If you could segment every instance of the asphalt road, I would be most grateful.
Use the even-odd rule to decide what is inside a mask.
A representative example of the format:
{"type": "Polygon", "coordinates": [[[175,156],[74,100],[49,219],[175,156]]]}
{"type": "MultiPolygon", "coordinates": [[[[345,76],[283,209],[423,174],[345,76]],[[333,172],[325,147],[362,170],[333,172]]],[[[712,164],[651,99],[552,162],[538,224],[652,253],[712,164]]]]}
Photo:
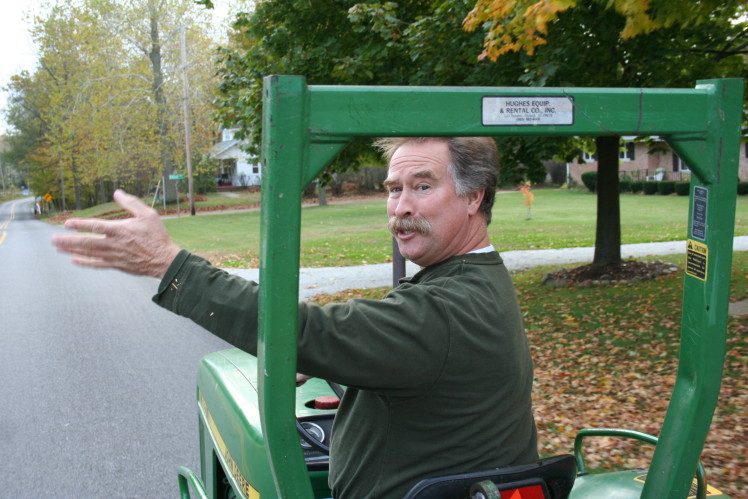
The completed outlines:
{"type": "Polygon", "coordinates": [[[185,464],[197,472],[199,465],[195,376],[199,360],[203,355],[229,346],[192,323],[159,308],[149,300],[158,286],[155,279],[75,267],[48,243],[53,233],[62,230],[34,219],[29,199],[0,205],[0,435],[0,498],[52,497],[65,498],[157,498],[178,497],[177,468],[185,464]]]}

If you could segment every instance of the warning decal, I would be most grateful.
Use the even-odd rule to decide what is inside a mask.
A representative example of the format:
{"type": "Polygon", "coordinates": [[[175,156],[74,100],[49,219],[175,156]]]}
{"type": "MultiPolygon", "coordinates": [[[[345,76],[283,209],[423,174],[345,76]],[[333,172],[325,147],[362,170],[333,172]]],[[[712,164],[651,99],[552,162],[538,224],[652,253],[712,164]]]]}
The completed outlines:
{"type": "Polygon", "coordinates": [[[568,96],[485,96],[482,100],[482,122],[483,126],[500,125],[530,126],[545,125],[574,125],[574,107],[572,98],[568,96]]]}
{"type": "Polygon", "coordinates": [[[708,253],[708,248],[706,244],[696,241],[692,239],[688,239],[687,244],[686,274],[704,281],[707,279],[708,253]]]}

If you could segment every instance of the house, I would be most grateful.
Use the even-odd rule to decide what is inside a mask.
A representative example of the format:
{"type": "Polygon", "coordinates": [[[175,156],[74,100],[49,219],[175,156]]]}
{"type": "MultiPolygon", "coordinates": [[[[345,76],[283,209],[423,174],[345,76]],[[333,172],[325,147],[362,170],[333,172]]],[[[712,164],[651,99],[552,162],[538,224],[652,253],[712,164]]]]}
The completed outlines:
{"type": "Polygon", "coordinates": [[[212,147],[211,158],[219,160],[219,165],[217,173],[217,181],[220,186],[229,186],[244,187],[257,185],[261,185],[261,170],[259,162],[253,162],[250,157],[241,147],[241,142],[234,138],[235,129],[223,129],[221,135],[221,142],[212,147]]]}
{"type": "MultiPolygon", "coordinates": [[[[691,173],[687,165],[672,150],[666,142],[658,137],[650,137],[650,142],[634,142],[635,136],[624,136],[622,140],[622,147],[619,153],[619,173],[621,177],[627,176],[633,180],[688,180],[691,173]]],[[[597,171],[597,162],[595,153],[584,153],[584,163],[576,161],[569,164],[568,176],[576,183],[581,183],[581,175],[587,171],[597,171]]],[[[748,181],[748,143],[741,143],[739,159],[739,181],[748,181]]]]}

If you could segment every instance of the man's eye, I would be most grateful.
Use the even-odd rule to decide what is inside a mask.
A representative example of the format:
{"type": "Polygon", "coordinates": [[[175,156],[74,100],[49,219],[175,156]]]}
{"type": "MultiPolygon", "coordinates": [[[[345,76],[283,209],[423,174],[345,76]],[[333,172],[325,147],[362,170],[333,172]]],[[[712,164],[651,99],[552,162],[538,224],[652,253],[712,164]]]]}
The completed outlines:
{"type": "Polygon", "coordinates": [[[423,191],[430,189],[430,187],[431,186],[422,184],[422,185],[417,186],[417,189],[423,191]]]}
{"type": "Polygon", "coordinates": [[[400,187],[390,187],[389,190],[390,193],[394,193],[399,192],[402,190],[400,187]]]}

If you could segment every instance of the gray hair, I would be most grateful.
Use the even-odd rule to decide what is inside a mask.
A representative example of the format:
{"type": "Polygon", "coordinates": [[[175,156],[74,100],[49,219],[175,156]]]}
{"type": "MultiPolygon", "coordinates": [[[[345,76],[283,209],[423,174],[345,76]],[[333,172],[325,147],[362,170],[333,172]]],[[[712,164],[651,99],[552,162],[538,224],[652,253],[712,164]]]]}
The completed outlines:
{"type": "Polygon", "coordinates": [[[442,141],[447,143],[450,154],[450,162],[447,168],[455,185],[457,196],[465,196],[480,190],[484,190],[484,196],[480,206],[480,211],[483,215],[487,225],[490,224],[498,179],[498,149],[493,138],[489,137],[388,137],[375,140],[374,146],[379,149],[388,164],[398,148],[407,143],[424,143],[430,141],[442,141]]]}

